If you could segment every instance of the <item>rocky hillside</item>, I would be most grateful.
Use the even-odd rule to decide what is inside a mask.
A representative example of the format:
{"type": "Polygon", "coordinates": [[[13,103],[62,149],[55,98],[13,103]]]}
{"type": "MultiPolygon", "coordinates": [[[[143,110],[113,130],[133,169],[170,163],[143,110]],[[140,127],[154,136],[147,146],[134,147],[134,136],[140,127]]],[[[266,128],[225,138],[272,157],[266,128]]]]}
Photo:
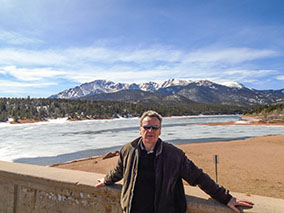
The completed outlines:
{"type": "Polygon", "coordinates": [[[101,80],[96,80],[92,82],[83,84],[74,88],[72,88],[51,96],[51,98],[77,99],[100,100],[122,101],[146,104],[171,105],[176,105],[193,103],[214,104],[244,105],[267,104],[275,104],[284,103],[284,89],[280,90],[257,90],[248,88],[241,84],[236,82],[222,83],[222,84],[206,80],[193,81],[187,80],[182,80],[170,79],[160,84],[153,82],[149,82],[138,84],[134,83],[130,84],[122,83],[115,83],[111,81],[101,80]]]}

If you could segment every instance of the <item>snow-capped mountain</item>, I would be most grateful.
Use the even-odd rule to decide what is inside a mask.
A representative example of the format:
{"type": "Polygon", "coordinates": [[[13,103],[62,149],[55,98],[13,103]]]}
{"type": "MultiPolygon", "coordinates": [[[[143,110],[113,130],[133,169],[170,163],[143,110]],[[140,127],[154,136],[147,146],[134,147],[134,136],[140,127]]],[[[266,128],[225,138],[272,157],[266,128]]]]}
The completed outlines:
{"type": "MultiPolygon", "coordinates": [[[[209,81],[199,80],[201,81],[182,80],[174,79],[170,79],[166,81],[165,81],[160,84],[152,81],[138,84],[134,83],[130,84],[126,83],[116,83],[111,81],[103,80],[97,80],[87,83],[82,84],[79,86],[65,90],[57,94],[50,96],[52,98],[60,98],[71,99],[84,97],[84,96],[97,94],[104,93],[111,93],[129,89],[131,90],[135,89],[136,90],[155,92],[160,89],[165,88],[176,86],[185,86],[189,84],[194,82],[198,82],[199,84],[200,85],[208,83],[209,81]]],[[[241,84],[240,84],[236,82],[233,84],[227,86],[231,87],[237,87],[239,88],[241,84]]]]}
{"type": "Polygon", "coordinates": [[[69,99],[80,98],[89,95],[104,93],[111,93],[129,89],[132,90],[139,90],[155,92],[160,86],[158,83],[154,82],[149,82],[138,84],[134,83],[130,84],[124,83],[116,83],[111,81],[103,80],[96,80],[88,83],[85,83],[79,86],[65,90],[57,94],[51,96],[51,98],[62,98],[69,99]]]}
{"type": "Polygon", "coordinates": [[[111,81],[103,80],[97,80],[87,83],[85,83],[79,86],[65,90],[55,95],[50,96],[53,98],[60,98],[71,99],[83,97],[87,95],[93,94],[106,93],[116,92],[120,90],[127,89],[129,88],[129,85],[119,83],[115,83],[111,81]]]}
{"type": "Polygon", "coordinates": [[[142,91],[146,91],[155,92],[160,86],[158,83],[150,81],[151,82],[149,82],[138,84],[139,89],[144,90],[142,91]]]}
{"type": "MultiPolygon", "coordinates": [[[[148,99],[147,102],[150,104],[149,97],[154,98],[154,95],[160,95],[167,96],[173,103],[173,99],[180,99],[176,102],[182,105],[182,103],[186,104],[190,102],[212,104],[234,104],[241,105],[264,104],[284,103],[284,95],[283,90],[256,90],[248,88],[237,82],[223,82],[219,83],[206,80],[197,80],[199,81],[184,80],[170,79],[161,83],[153,82],[152,81],[138,84],[134,83],[130,84],[124,83],[117,83],[105,80],[96,80],[61,92],[55,95],[52,95],[51,98],[60,98],[71,99],[82,98],[90,100],[117,100],[124,101],[141,102],[142,92],[140,96],[134,91],[152,92],[153,96],[147,95],[148,99]],[[126,94],[126,93],[117,93],[124,90],[130,90],[127,92],[127,98],[122,96],[126,94]],[[120,97],[115,98],[116,95],[120,97]]],[[[159,98],[155,97],[157,101],[159,98]]]]}
{"type": "Polygon", "coordinates": [[[189,85],[187,84],[194,82],[190,80],[182,80],[174,79],[170,79],[166,81],[161,84],[160,88],[164,88],[172,86],[184,86],[189,85]]]}
{"type": "Polygon", "coordinates": [[[217,82],[217,83],[222,85],[225,86],[233,88],[237,88],[241,89],[245,87],[243,84],[237,82],[231,81],[228,81],[224,82],[217,82]]]}

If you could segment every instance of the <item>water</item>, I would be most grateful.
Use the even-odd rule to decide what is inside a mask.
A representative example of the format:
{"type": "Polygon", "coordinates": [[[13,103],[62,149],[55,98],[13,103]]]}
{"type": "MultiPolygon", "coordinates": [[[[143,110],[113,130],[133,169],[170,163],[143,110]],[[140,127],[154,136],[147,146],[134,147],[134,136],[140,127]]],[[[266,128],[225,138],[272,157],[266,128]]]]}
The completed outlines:
{"type": "MultiPolygon", "coordinates": [[[[12,125],[8,124],[0,124],[0,160],[20,162],[43,165],[49,165],[77,159],[89,157],[103,154],[109,151],[119,150],[122,145],[138,137],[139,118],[131,118],[128,119],[96,120],[69,122],[62,120],[29,124],[12,125]]],[[[161,138],[166,141],[176,144],[216,141],[226,141],[234,139],[241,139],[256,136],[260,136],[272,134],[284,134],[284,126],[213,126],[199,125],[203,123],[237,121],[241,117],[234,115],[230,116],[192,116],[164,118],[163,122],[161,138]]]]}

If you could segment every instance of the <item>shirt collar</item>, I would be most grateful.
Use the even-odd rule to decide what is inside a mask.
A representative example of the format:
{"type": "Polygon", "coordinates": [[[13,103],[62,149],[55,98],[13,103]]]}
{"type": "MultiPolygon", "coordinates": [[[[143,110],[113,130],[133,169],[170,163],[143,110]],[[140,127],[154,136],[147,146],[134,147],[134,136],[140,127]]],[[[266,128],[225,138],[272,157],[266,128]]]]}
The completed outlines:
{"type": "Polygon", "coordinates": [[[148,154],[154,153],[156,149],[157,145],[157,144],[159,141],[160,140],[157,141],[153,149],[149,151],[147,151],[143,142],[141,138],[140,145],[140,147],[143,152],[144,149],[147,153],[148,154]]]}

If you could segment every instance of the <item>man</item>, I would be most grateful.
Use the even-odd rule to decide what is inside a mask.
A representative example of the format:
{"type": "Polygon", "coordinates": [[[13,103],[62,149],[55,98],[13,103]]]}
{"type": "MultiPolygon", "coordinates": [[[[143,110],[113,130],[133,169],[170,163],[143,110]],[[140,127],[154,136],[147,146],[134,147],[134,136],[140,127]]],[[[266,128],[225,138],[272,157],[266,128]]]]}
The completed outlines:
{"type": "Polygon", "coordinates": [[[182,180],[183,179],[193,186],[197,185],[209,195],[220,202],[227,205],[236,212],[240,212],[235,206],[253,207],[253,203],[232,197],[226,189],[218,185],[206,174],[185,156],[184,152],[171,144],[165,142],[160,139],[162,118],[156,111],[147,111],[142,116],[140,120],[140,129],[139,131],[141,136],[132,142],[127,144],[122,147],[116,167],[107,174],[105,178],[99,179],[96,187],[113,184],[123,178],[123,184],[121,194],[121,205],[123,212],[130,213],[167,213],[186,212],[186,202],[182,180]]]}

